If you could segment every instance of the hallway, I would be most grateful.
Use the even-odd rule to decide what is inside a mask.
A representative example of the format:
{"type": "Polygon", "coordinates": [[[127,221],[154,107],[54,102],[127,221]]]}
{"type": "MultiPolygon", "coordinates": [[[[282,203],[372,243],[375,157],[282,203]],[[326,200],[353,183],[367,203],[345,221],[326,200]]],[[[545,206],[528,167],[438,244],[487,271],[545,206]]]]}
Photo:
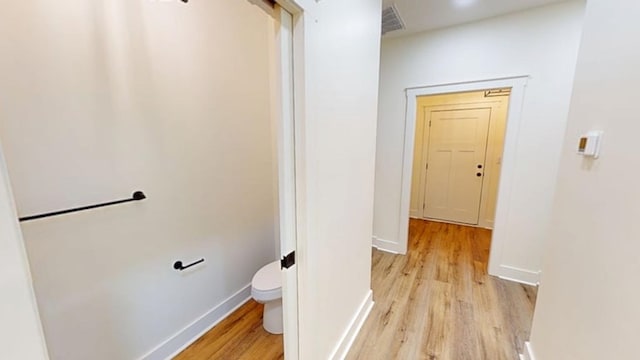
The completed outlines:
{"type": "Polygon", "coordinates": [[[348,359],[386,360],[391,359],[470,360],[516,360],[529,333],[537,292],[537,288],[491,277],[486,272],[491,239],[491,231],[483,229],[411,219],[410,225],[409,253],[406,257],[373,250],[372,283],[375,305],[370,315],[352,348],[348,359]]]}
{"type": "MultiPolygon", "coordinates": [[[[373,250],[372,277],[375,305],[347,359],[376,360],[516,360],[529,334],[537,290],[533,287],[499,279],[488,275],[486,271],[492,231],[483,229],[412,219],[410,225],[410,250],[406,257],[373,250]]],[[[262,305],[250,301],[185,350],[177,359],[250,359],[258,357],[267,360],[282,359],[282,337],[268,334],[262,328],[262,305]]]]}

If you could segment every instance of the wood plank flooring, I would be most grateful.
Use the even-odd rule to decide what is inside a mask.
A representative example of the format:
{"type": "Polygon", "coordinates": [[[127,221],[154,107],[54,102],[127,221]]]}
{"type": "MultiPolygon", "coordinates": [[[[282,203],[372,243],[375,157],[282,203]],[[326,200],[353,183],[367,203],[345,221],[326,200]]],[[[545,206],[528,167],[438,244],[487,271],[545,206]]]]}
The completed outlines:
{"type": "MultiPolygon", "coordinates": [[[[376,304],[346,359],[377,360],[516,360],[528,335],[536,296],[536,288],[502,280],[488,276],[486,271],[490,245],[491,232],[483,229],[411,219],[409,251],[407,256],[394,255],[373,250],[372,285],[376,304]]],[[[240,359],[283,359],[282,336],[271,335],[262,329],[262,305],[251,300],[174,359],[181,360],[240,359]]]]}
{"type": "Polygon", "coordinates": [[[523,343],[528,338],[537,292],[536,288],[503,280],[489,276],[486,269],[489,255],[491,231],[463,226],[417,220],[411,220],[409,251],[407,256],[393,255],[374,250],[373,259],[372,285],[376,304],[346,359],[376,360],[401,359],[454,360],[516,360],[522,351],[523,343]]]}
{"type": "Polygon", "coordinates": [[[210,360],[217,359],[234,360],[238,359],[245,360],[254,360],[258,359],[271,360],[284,359],[283,340],[283,335],[274,335],[266,332],[262,326],[263,305],[251,300],[245,304],[186,349],[174,359],[179,360],[210,360]]]}

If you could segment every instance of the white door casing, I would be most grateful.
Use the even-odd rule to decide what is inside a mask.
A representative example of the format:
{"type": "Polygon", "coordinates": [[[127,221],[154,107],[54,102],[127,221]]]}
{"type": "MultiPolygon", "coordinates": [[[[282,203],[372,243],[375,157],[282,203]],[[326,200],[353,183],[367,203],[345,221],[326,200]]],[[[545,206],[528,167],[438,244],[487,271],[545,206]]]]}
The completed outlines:
{"type": "Polygon", "coordinates": [[[413,169],[413,160],[417,115],[416,110],[418,97],[431,95],[466,92],[500,88],[510,88],[511,92],[504,143],[504,149],[496,209],[495,221],[489,261],[489,274],[496,276],[507,276],[502,266],[503,248],[508,239],[506,226],[511,209],[509,208],[516,167],[516,157],[524,96],[526,86],[529,76],[516,76],[486,80],[451,83],[410,88],[406,90],[407,104],[401,191],[398,237],[398,242],[386,250],[401,254],[407,254],[412,172],[419,169],[413,169]]]}
{"type": "MultiPolygon", "coordinates": [[[[280,243],[281,259],[297,250],[297,226],[296,195],[295,116],[293,38],[294,32],[294,19],[292,14],[280,6],[276,6],[275,16],[280,25],[276,40],[278,61],[276,62],[278,75],[277,79],[279,100],[276,118],[277,123],[279,208],[280,243]]],[[[283,326],[284,330],[284,352],[286,360],[295,360],[299,358],[298,333],[298,286],[297,265],[293,266],[287,269],[283,268],[282,275],[283,326]]]]}

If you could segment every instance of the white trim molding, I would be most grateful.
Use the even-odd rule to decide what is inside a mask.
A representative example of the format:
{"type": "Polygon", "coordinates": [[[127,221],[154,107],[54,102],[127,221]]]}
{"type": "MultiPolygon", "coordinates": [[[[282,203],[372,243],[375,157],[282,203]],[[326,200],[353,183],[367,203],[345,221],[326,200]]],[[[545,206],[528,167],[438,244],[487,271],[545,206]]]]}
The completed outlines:
{"type": "Polygon", "coordinates": [[[341,360],[345,359],[352,345],[374,306],[372,290],[369,290],[357,312],[352,319],[348,327],[341,338],[329,359],[336,360],[341,360]]]}
{"type": "Polygon", "coordinates": [[[524,346],[524,350],[523,354],[520,355],[520,359],[523,360],[536,360],[532,347],[530,342],[525,342],[524,346]]]}
{"type": "Polygon", "coordinates": [[[374,248],[381,251],[393,254],[399,254],[398,250],[397,252],[398,245],[397,243],[387,240],[382,239],[375,236],[373,236],[373,240],[372,243],[374,248]]]}
{"type": "Polygon", "coordinates": [[[139,360],[168,360],[172,359],[236,310],[241,306],[251,299],[251,284],[249,284],[219,304],[153,349],[151,351],[139,358],[139,360]]]}
{"type": "MultiPolygon", "coordinates": [[[[281,25],[276,33],[276,44],[277,50],[275,55],[278,65],[273,81],[274,87],[273,94],[277,94],[274,100],[274,117],[272,122],[276,124],[277,174],[276,182],[278,186],[277,195],[279,232],[277,248],[279,252],[277,258],[281,258],[298,250],[297,231],[297,191],[296,184],[297,180],[296,165],[296,122],[298,118],[295,112],[296,104],[294,65],[295,60],[294,51],[294,15],[281,6],[276,6],[276,21],[281,25]]],[[[297,360],[299,356],[299,338],[298,265],[282,271],[282,295],[284,356],[289,360],[297,360]]]]}
{"type": "Polygon", "coordinates": [[[521,116],[524,99],[524,95],[529,76],[514,76],[494,79],[457,83],[442,84],[411,88],[406,89],[407,104],[406,108],[405,133],[401,189],[401,198],[399,220],[400,226],[395,250],[401,254],[406,254],[408,245],[408,236],[413,159],[417,116],[417,98],[421,96],[476,91],[499,88],[511,88],[510,104],[508,114],[500,179],[491,251],[489,265],[489,273],[496,276],[500,276],[504,245],[507,241],[506,224],[508,223],[511,192],[516,168],[516,158],[521,121],[521,116]]]}
{"type": "Polygon", "coordinates": [[[497,273],[491,275],[497,276],[502,279],[516,282],[528,285],[537,286],[539,285],[541,272],[539,271],[531,271],[505,265],[500,265],[497,273]]]}

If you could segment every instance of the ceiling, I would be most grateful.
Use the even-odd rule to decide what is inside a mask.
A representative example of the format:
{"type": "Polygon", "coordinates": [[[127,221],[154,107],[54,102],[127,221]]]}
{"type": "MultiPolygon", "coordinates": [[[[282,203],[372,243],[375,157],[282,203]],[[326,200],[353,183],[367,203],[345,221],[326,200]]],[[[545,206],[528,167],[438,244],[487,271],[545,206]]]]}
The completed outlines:
{"type": "Polygon", "coordinates": [[[383,0],[383,9],[394,4],[407,29],[387,33],[384,37],[395,37],[417,32],[431,30],[475,21],[505,14],[524,10],[549,4],[561,2],[567,0],[383,0]]]}

